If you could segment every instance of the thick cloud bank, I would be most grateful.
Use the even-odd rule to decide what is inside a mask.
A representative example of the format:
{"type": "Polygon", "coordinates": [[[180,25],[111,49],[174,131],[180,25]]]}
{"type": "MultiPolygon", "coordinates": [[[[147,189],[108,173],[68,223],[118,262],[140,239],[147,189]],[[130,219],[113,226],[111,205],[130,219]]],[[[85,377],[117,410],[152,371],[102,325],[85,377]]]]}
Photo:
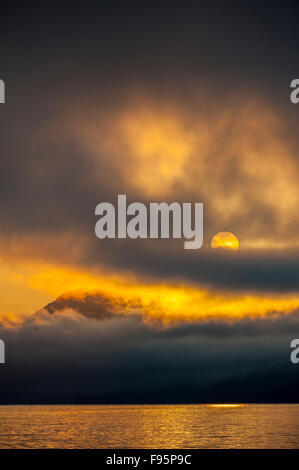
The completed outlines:
{"type": "Polygon", "coordinates": [[[293,402],[297,400],[298,380],[297,367],[290,362],[290,342],[298,328],[299,318],[297,313],[287,317],[278,316],[270,320],[243,320],[233,324],[209,322],[203,324],[187,323],[166,328],[159,325],[144,324],[141,315],[103,314],[104,306],[97,319],[91,317],[84,306],[78,314],[69,309],[50,314],[44,311],[35,315],[16,328],[1,327],[0,336],[5,340],[7,363],[1,366],[0,403],[159,403],[244,401],[255,402],[293,402]]]}

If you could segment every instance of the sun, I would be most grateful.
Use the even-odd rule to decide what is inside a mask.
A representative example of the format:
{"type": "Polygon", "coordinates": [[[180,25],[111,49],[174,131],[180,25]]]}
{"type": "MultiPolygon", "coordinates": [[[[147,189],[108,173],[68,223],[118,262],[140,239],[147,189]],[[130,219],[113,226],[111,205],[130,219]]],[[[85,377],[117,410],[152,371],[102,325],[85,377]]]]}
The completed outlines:
{"type": "Polygon", "coordinates": [[[238,239],[233,233],[229,232],[220,232],[213,236],[213,237],[211,241],[211,247],[214,248],[218,248],[230,250],[238,250],[239,248],[239,241],[238,239]]]}

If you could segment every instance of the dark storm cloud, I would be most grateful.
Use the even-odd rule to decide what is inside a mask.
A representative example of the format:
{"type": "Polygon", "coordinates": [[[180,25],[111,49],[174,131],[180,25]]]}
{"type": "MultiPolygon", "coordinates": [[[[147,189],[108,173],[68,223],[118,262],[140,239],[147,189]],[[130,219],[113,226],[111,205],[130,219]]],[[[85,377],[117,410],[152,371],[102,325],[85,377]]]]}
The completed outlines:
{"type": "MultiPolygon", "coordinates": [[[[17,6],[7,5],[2,7],[3,24],[0,45],[2,75],[7,87],[7,103],[0,110],[1,149],[0,172],[1,196],[0,200],[1,236],[6,240],[15,235],[22,245],[25,236],[36,237],[35,254],[45,258],[49,252],[52,260],[67,260],[68,250],[56,243],[54,248],[44,247],[42,240],[44,236],[72,234],[72,244],[81,246],[77,261],[82,267],[103,263],[107,269],[132,270],[155,279],[183,279],[224,288],[295,291],[298,285],[298,254],[270,255],[217,256],[204,253],[191,253],[161,244],[158,248],[137,242],[124,244],[119,241],[107,244],[94,239],[94,208],[98,202],[115,200],[115,196],[126,188],[122,166],[114,163],[108,154],[99,155],[100,171],[96,171],[96,165],[88,149],[75,140],[73,132],[60,126],[71,115],[74,123],[92,119],[94,108],[105,116],[127,105],[132,92],[153,96],[155,101],[180,104],[194,116],[203,106],[208,119],[215,109],[230,109],[230,98],[236,93],[242,99],[252,95],[270,100],[288,123],[284,136],[295,150],[297,143],[298,111],[289,101],[289,82],[297,74],[298,15],[299,10],[296,2],[264,4],[260,2],[217,2],[210,6],[200,2],[129,3],[114,2],[89,2],[88,7],[75,4],[70,8],[56,1],[47,6],[32,2],[17,6]]],[[[243,233],[251,229],[248,220],[263,221],[272,231],[276,226],[275,214],[263,206],[252,207],[249,200],[248,209],[244,208],[245,215],[232,217],[229,228],[243,233]]],[[[212,236],[216,231],[224,229],[207,208],[205,233],[212,236]]],[[[229,168],[222,175],[228,189],[238,180],[238,170],[229,168]]],[[[178,196],[200,199],[201,191],[178,186],[178,196]]],[[[294,225],[286,230],[292,237],[296,235],[298,224],[294,218],[294,225]]],[[[131,188],[131,200],[138,197],[131,188]]],[[[240,177],[239,188],[244,183],[240,177]]]]}
{"type": "Polygon", "coordinates": [[[44,313],[30,319],[19,328],[14,330],[0,329],[0,336],[5,340],[7,363],[1,367],[0,403],[141,403],[220,402],[227,401],[272,402],[295,401],[295,391],[298,384],[297,368],[290,363],[290,341],[293,337],[292,328],[298,328],[298,314],[286,319],[282,317],[269,323],[267,329],[262,320],[253,326],[259,332],[253,336],[245,321],[231,328],[227,325],[184,325],[165,330],[144,324],[138,316],[111,317],[101,321],[65,313],[50,315],[44,313]]]}
{"type": "MultiPolygon", "coordinates": [[[[185,110],[193,123],[203,113],[210,126],[218,109],[232,114],[234,123],[239,121],[238,107],[253,97],[262,107],[270,102],[285,124],[279,132],[274,128],[273,137],[280,137],[298,162],[298,108],[289,102],[289,82],[298,75],[299,2],[218,1],[208,5],[201,2],[53,2],[9,2],[2,6],[0,41],[1,77],[6,83],[6,104],[0,106],[0,216],[1,250],[18,258],[39,258],[83,268],[100,266],[117,271],[130,271],[159,282],[163,280],[187,281],[230,289],[282,291],[298,291],[299,259],[296,250],[281,253],[217,254],[202,250],[190,253],[183,249],[183,242],[99,241],[94,238],[94,207],[101,201],[114,201],[117,193],[127,192],[131,200],[140,200],[136,190],[127,189],[124,172],[130,161],[99,151],[97,164],[91,150],[79,140],[76,131],[82,122],[92,123],[97,111],[103,117],[99,131],[100,136],[111,116],[130,105],[131,96],[147,96],[160,106],[167,103],[185,110]],[[231,105],[236,94],[237,106],[231,105]]],[[[5,340],[7,364],[1,367],[0,403],[70,403],[211,402],[215,401],[294,402],[298,400],[298,367],[290,364],[290,341],[298,335],[298,313],[235,321],[232,325],[220,321],[181,325],[165,329],[142,323],[143,314],[123,315],[126,305],[116,304],[101,294],[87,294],[82,300],[70,295],[53,300],[44,310],[15,329],[0,328],[0,338],[5,340]]],[[[234,230],[241,237],[261,222],[270,233],[283,232],[284,237],[295,238],[298,231],[297,211],[288,214],[293,223],[281,228],[268,200],[255,206],[255,195],[251,193],[242,213],[233,215],[227,227],[206,205],[205,242],[219,230],[234,230]]],[[[197,183],[190,188],[188,179],[176,182],[177,200],[201,200],[200,174],[194,171],[194,157],[189,168],[197,183]]],[[[245,185],[237,164],[223,168],[220,191],[224,196],[232,188],[236,194],[245,185]]],[[[227,144],[241,133],[239,127],[227,126],[220,136],[220,147],[228,148],[226,156],[230,162],[237,150],[227,144]]],[[[284,175],[286,159],[283,151],[280,160],[272,166],[284,175]]],[[[275,189],[270,199],[274,206],[284,193],[275,189]]],[[[211,165],[211,178],[218,168],[222,156],[219,152],[219,159],[211,165]]],[[[259,194],[252,175],[249,184],[259,194]]],[[[298,178],[291,168],[289,172],[297,184],[298,178]]],[[[260,170],[266,162],[259,156],[260,170]]],[[[286,177],[285,192],[291,184],[286,177]]],[[[210,186],[211,198],[217,188],[210,186]]],[[[115,141],[118,130],[113,128],[115,141]]]]}
{"type": "MultiPolygon", "coordinates": [[[[146,244],[139,240],[105,240],[100,242],[96,240],[90,248],[90,252],[85,254],[91,265],[102,263],[107,266],[134,272],[154,280],[183,281],[185,280],[199,285],[214,286],[225,289],[277,292],[297,292],[299,281],[299,259],[297,250],[272,251],[264,253],[253,251],[240,253],[219,251],[199,250],[195,252],[183,250],[182,241],[176,241],[172,243],[168,240],[164,240],[159,243],[152,241],[146,244]]],[[[205,240],[208,246],[209,240],[205,240]]]]}
{"type": "Polygon", "coordinates": [[[230,81],[245,86],[244,78],[254,81],[262,79],[267,84],[271,74],[271,87],[275,87],[289,70],[296,70],[296,50],[287,46],[298,40],[297,20],[298,16],[298,4],[294,1],[266,3],[246,0],[241,3],[237,1],[207,3],[190,1],[185,4],[178,2],[125,2],[117,1],[105,2],[89,1],[87,7],[75,2],[70,9],[66,2],[53,2],[42,6],[37,2],[29,2],[16,8],[8,4],[2,7],[3,22],[2,33],[12,42],[0,45],[6,59],[14,52],[27,51],[20,63],[32,65],[32,59],[39,58],[43,62],[37,65],[42,71],[46,64],[52,72],[57,63],[71,74],[71,66],[77,72],[73,79],[94,73],[94,82],[100,77],[109,80],[119,80],[129,81],[144,81],[153,87],[162,82],[163,86],[184,86],[197,79],[200,73],[206,82],[218,83],[218,87],[228,86],[230,81]]]}

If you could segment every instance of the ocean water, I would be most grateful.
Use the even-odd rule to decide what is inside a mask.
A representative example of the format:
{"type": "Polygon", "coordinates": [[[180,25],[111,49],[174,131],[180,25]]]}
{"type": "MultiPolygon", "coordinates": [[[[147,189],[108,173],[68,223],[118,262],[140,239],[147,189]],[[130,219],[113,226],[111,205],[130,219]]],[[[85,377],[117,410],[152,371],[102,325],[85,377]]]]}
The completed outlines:
{"type": "Polygon", "coordinates": [[[168,448],[172,449],[183,448],[299,448],[299,405],[273,405],[245,404],[238,405],[123,405],[25,406],[0,406],[0,448],[168,448]]]}

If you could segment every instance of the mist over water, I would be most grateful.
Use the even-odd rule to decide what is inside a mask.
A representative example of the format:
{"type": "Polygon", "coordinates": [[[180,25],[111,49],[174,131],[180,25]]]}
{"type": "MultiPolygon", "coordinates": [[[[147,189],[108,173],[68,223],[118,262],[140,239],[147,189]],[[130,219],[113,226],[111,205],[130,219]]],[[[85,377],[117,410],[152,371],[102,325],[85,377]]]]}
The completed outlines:
{"type": "Polygon", "coordinates": [[[0,448],[149,448],[210,448],[299,448],[299,404],[279,405],[244,404],[246,405],[85,405],[66,406],[62,405],[48,406],[0,406],[0,448]]]}

